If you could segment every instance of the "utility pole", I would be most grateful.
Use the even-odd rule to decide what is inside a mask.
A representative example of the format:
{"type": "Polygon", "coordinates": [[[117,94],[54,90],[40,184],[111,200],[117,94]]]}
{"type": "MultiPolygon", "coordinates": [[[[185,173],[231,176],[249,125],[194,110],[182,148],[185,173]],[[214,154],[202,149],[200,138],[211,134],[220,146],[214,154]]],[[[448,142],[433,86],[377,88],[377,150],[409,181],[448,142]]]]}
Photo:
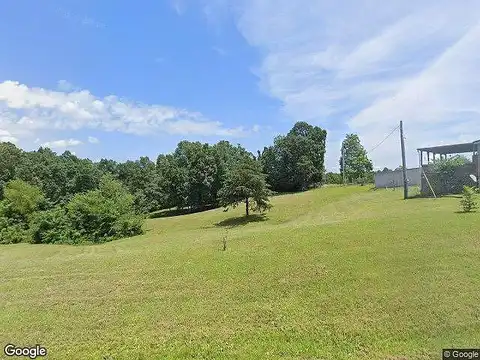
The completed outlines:
{"type": "Polygon", "coordinates": [[[342,155],[342,171],[343,181],[343,185],[345,185],[345,177],[346,179],[345,172],[345,150],[344,145],[342,142],[342,147],[341,151],[342,155]]]}
{"type": "Polygon", "coordinates": [[[402,159],[402,171],[403,175],[404,193],[404,199],[408,199],[408,189],[407,176],[405,149],[404,139],[403,126],[403,121],[400,121],[400,131],[402,159]]]}

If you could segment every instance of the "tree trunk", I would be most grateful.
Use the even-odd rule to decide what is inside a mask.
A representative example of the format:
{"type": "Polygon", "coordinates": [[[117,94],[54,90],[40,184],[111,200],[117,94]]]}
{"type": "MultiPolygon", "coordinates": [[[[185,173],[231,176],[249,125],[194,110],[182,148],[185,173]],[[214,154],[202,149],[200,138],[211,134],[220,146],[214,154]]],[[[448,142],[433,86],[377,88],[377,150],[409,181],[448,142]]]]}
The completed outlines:
{"type": "Polygon", "coordinates": [[[249,201],[248,196],[245,201],[246,205],[246,216],[249,216],[249,201]]]}

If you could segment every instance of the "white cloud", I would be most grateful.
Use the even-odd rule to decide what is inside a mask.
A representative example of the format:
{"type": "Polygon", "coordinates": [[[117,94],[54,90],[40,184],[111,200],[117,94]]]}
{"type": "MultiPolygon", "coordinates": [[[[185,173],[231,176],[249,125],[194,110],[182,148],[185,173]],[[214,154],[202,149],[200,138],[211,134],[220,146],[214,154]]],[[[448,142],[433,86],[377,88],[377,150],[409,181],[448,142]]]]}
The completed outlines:
{"type": "MultiPolygon", "coordinates": [[[[429,0],[413,1],[393,0],[386,3],[380,0],[346,0],[339,2],[324,0],[243,0],[239,2],[231,0],[230,4],[239,30],[250,44],[258,48],[263,57],[258,73],[261,88],[267,93],[283,102],[286,114],[293,120],[305,120],[325,126],[329,132],[327,155],[327,166],[332,169],[338,169],[339,143],[346,132],[357,132],[368,150],[381,141],[400,120],[404,121],[407,140],[408,166],[417,165],[416,147],[480,138],[480,44],[480,1],[465,0],[460,3],[447,0],[429,0]]],[[[399,136],[395,134],[370,155],[378,167],[399,165],[400,159],[399,136]]]]}
{"type": "Polygon", "coordinates": [[[100,142],[98,138],[90,136],[88,138],[88,142],[92,144],[96,144],[100,142]]]}
{"type": "Polygon", "coordinates": [[[57,88],[59,91],[68,92],[74,90],[79,90],[79,89],[69,82],[65,80],[59,80],[57,83],[57,88]]]}
{"type": "Polygon", "coordinates": [[[41,147],[53,149],[63,149],[65,148],[77,146],[83,144],[82,141],[75,139],[66,139],[64,140],[58,140],[46,142],[42,144],[41,143],[41,147]]]}
{"type": "Polygon", "coordinates": [[[92,129],[107,131],[114,131],[139,135],[149,135],[163,132],[169,134],[184,135],[227,136],[242,136],[246,134],[242,127],[228,128],[221,123],[207,119],[201,114],[167,106],[142,104],[121,99],[114,95],[98,98],[86,90],[64,91],[56,91],[40,88],[34,88],[12,81],[6,81],[0,84],[0,128],[9,132],[11,137],[24,138],[36,135],[41,131],[92,129]]]}
{"type": "Polygon", "coordinates": [[[9,142],[14,143],[14,144],[18,142],[18,139],[15,137],[9,132],[0,128],[0,142],[9,142]]]}

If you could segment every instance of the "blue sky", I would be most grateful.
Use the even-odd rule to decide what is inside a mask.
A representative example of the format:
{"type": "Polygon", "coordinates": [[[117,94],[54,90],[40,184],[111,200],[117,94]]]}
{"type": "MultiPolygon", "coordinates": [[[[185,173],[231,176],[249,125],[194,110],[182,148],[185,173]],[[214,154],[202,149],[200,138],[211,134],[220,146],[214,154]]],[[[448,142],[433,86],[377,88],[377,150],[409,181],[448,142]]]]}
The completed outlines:
{"type": "MultiPolygon", "coordinates": [[[[272,142],[275,135],[287,132],[296,120],[304,120],[328,129],[327,168],[336,171],[341,140],[347,132],[358,132],[367,149],[374,147],[403,119],[405,123],[409,167],[417,164],[415,148],[422,146],[473,140],[480,137],[480,3],[476,1],[425,0],[414,2],[394,0],[387,5],[379,0],[345,0],[338,2],[323,0],[208,0],[118,1],[114,2],[45,0],[41,2],[6,0],[0,6],[0,141],[13,141],[27,150],[45,144],[60,152],[66,149],[95,160],[104,157],[125,160],[147,155],[154,159],[160,153],[171,152],[181,139],[215,142],[224,139],[241,144],[253,152],[272,142]]],[[[400,162],[398,134],[394,135],[370,155],[376,167],[397,167],[400,162]]]]}

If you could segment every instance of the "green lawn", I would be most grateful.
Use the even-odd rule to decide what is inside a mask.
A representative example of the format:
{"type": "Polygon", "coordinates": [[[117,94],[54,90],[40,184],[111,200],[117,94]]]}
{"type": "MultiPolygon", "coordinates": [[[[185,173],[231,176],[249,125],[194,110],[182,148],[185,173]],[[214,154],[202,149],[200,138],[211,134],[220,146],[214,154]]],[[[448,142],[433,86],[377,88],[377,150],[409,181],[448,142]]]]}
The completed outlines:
{"type": "Polygon", "coordinates": [[[460,214],[458,198],[401,200],[403,191],[380,190],[372,191],[367,187],[332,187],[299,194],[273,197],[273,209],[264,220],[256,216],[250,224],[231,217],[241,216],[243,208],[226,213],[220,210],[148,221],[146,235],[94,246],[35,245],[21,244],[0,247],[0,342],[21,345],[41,344],[49,350],[49,359],[288,359],[440,359],[441,349],[451,347],[473,348],[480,346],[480,214],[460,214]],[[227,251],[221,251],[223,236],[227,236],[227,251]]]}

